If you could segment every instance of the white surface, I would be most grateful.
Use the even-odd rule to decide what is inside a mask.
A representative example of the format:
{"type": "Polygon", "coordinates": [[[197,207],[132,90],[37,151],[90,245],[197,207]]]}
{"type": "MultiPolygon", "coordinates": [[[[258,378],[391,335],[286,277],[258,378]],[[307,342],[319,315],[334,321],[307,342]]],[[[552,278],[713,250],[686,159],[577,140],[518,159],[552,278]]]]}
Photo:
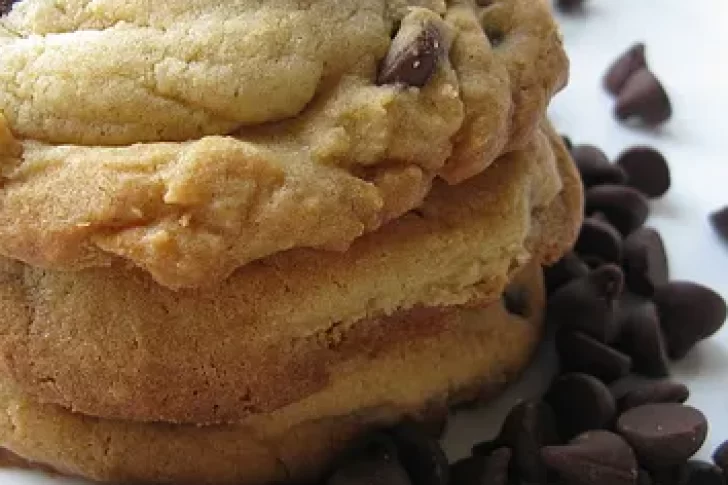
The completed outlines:
{"type": "MultiPolygon", "coordinates": [[[[584,14],[568,17],[559,15],[572,65],[570,86],[553,102],[550,114],[558,130],[569,134],[576,143],[587,142],[602,146],[611,157],[633,144],[648,144],[659,148],[668,158],[673,176],[673,188],[664,198],[652,205],[653,215],[649,222],[662,232],[668,250],[673,278],[697,281],[714,288],[728,299],[728,246],[720,242],[707,223],[707,213],[728,203],[728,29],[728,3],[723,0],[590,0],[584,14]],[[658,131],[635,130],[621,126],[611,116],[612,100],[601,88],[601,77],[606,67],[624,50],[638,39],[646,42],[649,63],[672,97],[674,118],[658,131]]],[[[690,402],[708,415],[711,422],[710,435],[700,455],[706,458],[715,446],[728,437],[728,328],[714,338],[702,344],[672,370],[674,378],[687,383],[693,393],[690,402]]],[[[486,410],[462,412],[452,422],[445,441],[451,458],[458,458],[468,453],[472,442],[490,438],[505,411],[520,398],[534,394],[548,382],[553,355],[546,348],[538,364],[527,373],[524,380],[486,410]]],[[[82,482],[46,478],[34,473],[1,470],[0,485],[77,485],[82,482]]]]}

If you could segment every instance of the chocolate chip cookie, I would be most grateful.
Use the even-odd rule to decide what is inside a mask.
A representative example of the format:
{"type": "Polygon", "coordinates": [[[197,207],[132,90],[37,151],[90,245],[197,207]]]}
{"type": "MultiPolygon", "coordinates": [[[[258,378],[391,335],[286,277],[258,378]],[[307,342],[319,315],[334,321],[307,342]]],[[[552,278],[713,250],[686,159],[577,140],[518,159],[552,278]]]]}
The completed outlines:
{"type": "Polygon", "coordinates": [[[565,84],[567,65],[560,37],[545,0],[500,0],[484,4],[467,0],[281,0],[273,2],[192,0],[184,2],[19,0],[0,4],[0,221],[0,255],[58,271],[132,264],[151,274],[156,282],[173,289],[213,286],[247,263],[296,247],[342,252],[363,235],[419,206],[433,185],[459,183],[487,169],[500,156],[528,144],[552,95],[565,84]]]}

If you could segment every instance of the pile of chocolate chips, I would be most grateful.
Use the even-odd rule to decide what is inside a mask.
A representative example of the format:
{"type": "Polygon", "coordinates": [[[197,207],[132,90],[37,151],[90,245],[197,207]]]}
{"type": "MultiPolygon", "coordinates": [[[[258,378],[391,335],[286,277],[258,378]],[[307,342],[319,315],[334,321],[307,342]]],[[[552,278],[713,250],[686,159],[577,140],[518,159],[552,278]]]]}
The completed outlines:
{"type": "MultiPolygon", "coordinates": [[[[649,199],[663,196],[672,184],[668,165],[662,154],[647,145],[628,148],[612,164],[603,151],[592,145],[574,145],[564,137],[584,181],[586,215],[574,250],[545,272],[548,296],[547,322],[555,331],[555,342],[562,369],[542,399],[523,401],[509,411],[496,438],[473,446],[472,455],[449,466],[436,437],[412,421],[368,436],[339,461],[326,485],[728,485],[728,440],[715,450],[712,463],[692,458],[706,440],[709,425],[703,413],[686,404],[690,393],[686,385],[669,379],[669,361],[682,359],[700,341],[716,333],[727,319],[726,301],[712,289],[689,281],[670,281],[667,257],[661,236],[655,229],[644,226],[649,214],[649,199]]],[[[671,117],[671,104],[663,87],[647,66],[644,44],[638,43],[618,58],[604,76],[604,87],[616,97],[615,115],[621,120],[636,120],[647,125],[658,125],[671,117]]],[[[728,206],[710,215],[710,221],[718,233],[728,241],[728,206]]],[[[566,13],[582,9],[584,0],[556,0],[557,7],[566,13]]]]}
{"type": "Polygon", "coordinates": [[[704,442],[708,431],[708,421],[701,411],[685,404],[690,392],[684,384],[668,379],[670,360],[682,359],[697,343],[718,331],[726,319],[726,302],[714,291],[697,283],[669,280],[668,260],[659,232],[644,225],[649,211],[649,199],[662,196],[670,188],[670,173],[664,157],[651,147],[639,146],[626,149],[613,164],[599,148],[591,145],[573,145],[566,139],[584,182],[586,216],[574,250],[545,272],[548,292],[547,323],[553,327],[562,369],[541,400],[523,401],[510,410],[496,439],[476,444],[471,456],[449,466],[435,436],[411,422],[371,435],[340,461],[326,485],[500,485],[525,484],[594,485],[726,485],[728,481],[728,440],[714,452],[714,463],[692,459],[704,442]]]}

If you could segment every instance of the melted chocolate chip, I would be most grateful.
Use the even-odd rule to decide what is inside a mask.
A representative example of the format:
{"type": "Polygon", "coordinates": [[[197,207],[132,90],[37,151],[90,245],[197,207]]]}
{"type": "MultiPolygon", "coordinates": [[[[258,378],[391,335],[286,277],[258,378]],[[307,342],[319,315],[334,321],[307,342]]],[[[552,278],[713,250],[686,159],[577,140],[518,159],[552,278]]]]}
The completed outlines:
{"type": "Polygon", "coordinates": [[[378,85],[391,84],[403,84],[408,86],[419,87],[425,86],[435,73],[439,60],[443,53],[443,41],[439,30],[435,25],[429,24],[422,27],[416,35],[411,35],[410,29],[402,29],[393,40],[388,53],[381,65],[377,81],[378,85]]]}

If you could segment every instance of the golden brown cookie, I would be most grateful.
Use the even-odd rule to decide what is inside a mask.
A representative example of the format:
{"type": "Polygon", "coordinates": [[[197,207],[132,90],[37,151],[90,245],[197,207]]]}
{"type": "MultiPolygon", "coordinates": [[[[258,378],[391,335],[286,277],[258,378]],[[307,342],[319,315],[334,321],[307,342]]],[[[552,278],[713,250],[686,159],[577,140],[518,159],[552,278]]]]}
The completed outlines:
{"type": "Polygon", "coordinates": [[[6,260],[0,274],[0,358],[12,377],[25,392],[43,402],[56,403],[86,414],[118,419],[203,423],[231,422],[278,409],[330,387],[333,370],[398,340],[399,329],[408,329],[399,339],[435,334],[441,330],[436,314],[411,329],[404,324],[413,309],[487,303],[498,297],[512,273],[529,261],[554,262],[574,241],[582,215],[581,188],[575,169],[557,136],[545,125],[527,149],[501,158],[490,169],[455,188],[438,182],[421,208],[356,241],[346,253],[298,249],[248,264],[215,288],[175,291],[157,285],[145,272],[116,266],[73,272],[47,271],[6,260]]]}
{"type": "Polygon", "coordinates": [[[503,153],[522,148],[531,138],[550,98],[565,82],[568,65],[546,0],[498,0],[483,8],[474,0],[279,0],[270,3],[248,0],[193,0],[184,2],[45,0],[19,0],[0,19],[0,199],[0,254],[41,267],[66,270],[117,265],[120,258],[149,272],[156,281],[171,288],[212,286],[250,261],[296,247],[343,250],[362,235],[420,205],[432,185],[460,182],[482,171],[503,153]]]}
{"type": "MultiPolygon", "coordinates": [[[[59,406],[39,404],[16,388],[3,376],[0,383],[0,444],[28,460],[49,465],[65,473],[106,481],[254,485],[285,480],[303,484],[317,477],[354,436],[374,427],[391,424],[405,416],[420,417],[435,409],[493,394],[524,368],[540,338],[545,298],[540,266],[532,264],[513,279],[508,291],[510,313],[500,299],[487,307],[475,309],[456,308],[428,310],[436,313],[439,330],[429,336],[415,330],[404,338],[393,335],[389,345],[336,366],[327,387],[297,402],[275,411],[250,417],[235,425],[204,427],[189,425],[146,424],[99,419],[71,413],[59,406]]],[[[423,324],[420,310],[402,316],[401,327],[414,329],[423,324]]],[[[352,344],[362,338],[351,334],[352,344]]]]}

